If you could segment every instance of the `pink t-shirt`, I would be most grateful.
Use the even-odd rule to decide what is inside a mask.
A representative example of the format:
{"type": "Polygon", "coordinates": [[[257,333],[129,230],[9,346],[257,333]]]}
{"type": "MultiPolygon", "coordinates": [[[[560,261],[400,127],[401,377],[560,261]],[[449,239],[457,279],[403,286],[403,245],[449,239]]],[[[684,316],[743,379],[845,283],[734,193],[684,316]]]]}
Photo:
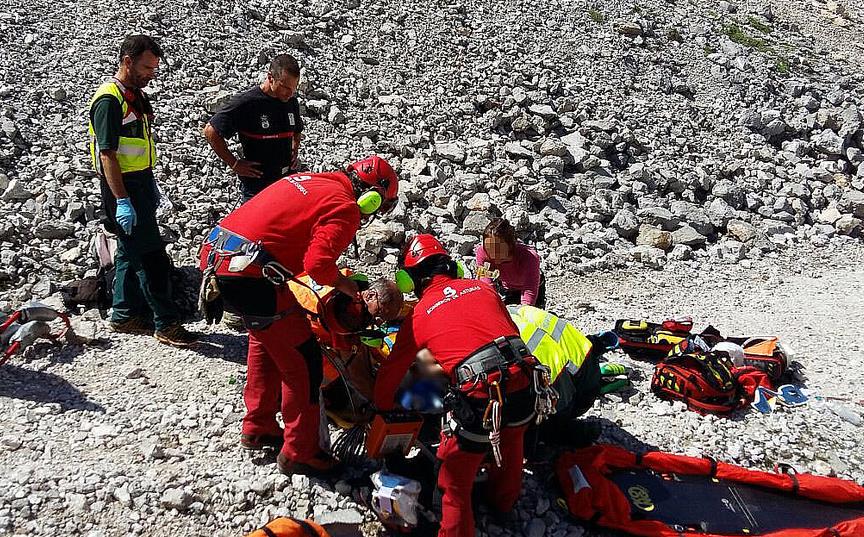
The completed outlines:
{"type": "MultiPolygon", "coordinates": [[[[522,305],[534,305],[536,301],[540,283],[540,258],[536,250],[517,241],[515,251],[510,261],[500,264],[496,264],[490,261],[481,241],[475,249],[475,254],[477,266],[481,266],[488,262],[492,270],[499,270],[498,280],[507,291],[522,291],[521,300],[522,305]]],[[[487,283],[493,283],[490,278],[480,278],[487,283]]]]}

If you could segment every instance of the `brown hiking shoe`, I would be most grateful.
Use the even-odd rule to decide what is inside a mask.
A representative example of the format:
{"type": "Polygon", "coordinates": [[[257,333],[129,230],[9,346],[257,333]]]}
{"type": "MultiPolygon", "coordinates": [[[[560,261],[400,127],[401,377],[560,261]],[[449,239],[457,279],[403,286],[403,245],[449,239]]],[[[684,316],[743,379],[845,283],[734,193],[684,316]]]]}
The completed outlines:
{"type": "Polygon", "coordinates": [[[243,449],[255,451],[270,448],[278,451],[282,448],[284,441],[284,437],[281,435],[261,435],[241,434],[240,444],[243,449]]]}
{"type": "Polygon", "coordinates": [[[161,330],[157,330],[154,334],[155,338],[162,343],[178,347],[188,347],[194,345],[198,339],[198,334],[192,333],[185,329],[182,325],[178,323],[167,327],[161,330]]]}
{"type": "Polygon", "coordinates": [[[110,320],[109,325],[111,331],[118,333],[142,335],[153,335],[155,328],[153,322],[139,317],[132,317],[123,321],[110,320]]]}
{"type": "Polygon", "coordinates": [[[277,457],[277,467],[282,474],[287,475],[299,474],[314,477],[326,477],[336,472],[339,468],[339,461],[324,451],[320,451],[312,458],[303,462],[292,461],[280,452],[277,457]]]}

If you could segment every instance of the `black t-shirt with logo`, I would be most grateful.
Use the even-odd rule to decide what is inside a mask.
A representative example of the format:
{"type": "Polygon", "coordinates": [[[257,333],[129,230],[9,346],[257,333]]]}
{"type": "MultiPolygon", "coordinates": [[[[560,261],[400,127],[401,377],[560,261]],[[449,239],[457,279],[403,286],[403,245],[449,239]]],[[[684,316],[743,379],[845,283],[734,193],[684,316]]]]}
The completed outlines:
{"type": "Polygon", "coordinates": [[[264,175],[260,178],[240,177],[244,197],[251,197],[278,179],[292,172],[291,167],[294,158],[293,151],[294,138],[303,130],[303,122],[300,115],[298,99],[294,97],[287,102],[283,102],[264,93],[258,85],[235,96],[208,121],[225,140],[238,135],[245,159],[260,163],[259,168],[264,175]]]}

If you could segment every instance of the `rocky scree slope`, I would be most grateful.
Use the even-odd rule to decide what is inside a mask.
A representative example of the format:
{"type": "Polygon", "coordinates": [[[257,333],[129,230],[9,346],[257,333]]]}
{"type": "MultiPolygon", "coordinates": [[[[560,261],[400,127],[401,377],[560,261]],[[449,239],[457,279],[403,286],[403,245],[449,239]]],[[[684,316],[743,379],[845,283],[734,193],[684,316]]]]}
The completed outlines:
{"type": "MultiPolygon", "coordinates": [[[[394,4],[347,2],[157,2],[146,5],[9,2],[0,12],[5,63],[0,75],[0,198],[0,290],[10,303],[51,294],[57,285],[95,267],[86,246],[99,217],[97,181],[86,156],[86,103],[96,84],[114,71],[116,42],[127,32],[140,31],[159,37],[170,56],[151,92],[156,100],[160,156],[157,177],[166,195],[163,218],[173,257],[189,264],[205,232],[235,204],[235,182],[206,146],[199,132],[210,113],[232,93],[253,83],[272,54],[289,50],[304,62],[302,95],[308,127],[303,156],[311,169],[328,169],[374,151],[389,158],[402,173],[404,202],[389,221],[374,223],[361,236],[361,262],[394,261],[406,231],[436,231],[457,252],[467,256],[489,218],[504,213],[541,251],[549,269],[581,270],[638,263],[659,268],[670,258],[738,262],[806,241],[818,246],[838,245],[859,235],[864,209],[860,74],[765,3],[643,2],[403,2],[394,4]]],[[[829,11],[827,3],[823,11],[853,30],[861,27],[860,8],[829,11]]]]}

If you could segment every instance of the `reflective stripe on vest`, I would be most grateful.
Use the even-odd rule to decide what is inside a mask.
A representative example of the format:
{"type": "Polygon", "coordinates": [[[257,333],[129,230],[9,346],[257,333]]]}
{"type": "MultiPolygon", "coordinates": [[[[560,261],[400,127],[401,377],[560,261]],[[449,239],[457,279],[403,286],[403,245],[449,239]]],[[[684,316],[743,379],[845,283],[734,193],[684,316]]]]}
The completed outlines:
{"type": "MultiPolygon", "coordinates": [[[[117,81],[110,81],[102,84],[91,99],[89,107],[91,111],[94,104],[99,98],[109,95],[117,99],[121,105],[123,131],[130,131],[141,132],[141,137],[120,136],[116,153],[121,173],[125,173],[144,170],[153,167],[156,161],[155,144],[152,137],[151,126],[146,115],[138,115],[134,108],[129,105],[124,97],[122,88],[117,81]],[[140,129],[134,123],[140,123],[140,129]]],[[[91,160],[96,170],[102,172],[101,161],[98,156],[100,152],[91,118],[89,124],[90,146],[91,160]]]]}
{"type": "Polygon", "coordinates": [[[520,331],[520,337],[525,341],[528,348],[539,361],[550,368],[551,377],[553,381],[569,363],[573,363],[578,370],[591,348],[591,342],[578,330],[569,323],[552,314],[532,306],[511,306],[507,308],[520,331]]]}

